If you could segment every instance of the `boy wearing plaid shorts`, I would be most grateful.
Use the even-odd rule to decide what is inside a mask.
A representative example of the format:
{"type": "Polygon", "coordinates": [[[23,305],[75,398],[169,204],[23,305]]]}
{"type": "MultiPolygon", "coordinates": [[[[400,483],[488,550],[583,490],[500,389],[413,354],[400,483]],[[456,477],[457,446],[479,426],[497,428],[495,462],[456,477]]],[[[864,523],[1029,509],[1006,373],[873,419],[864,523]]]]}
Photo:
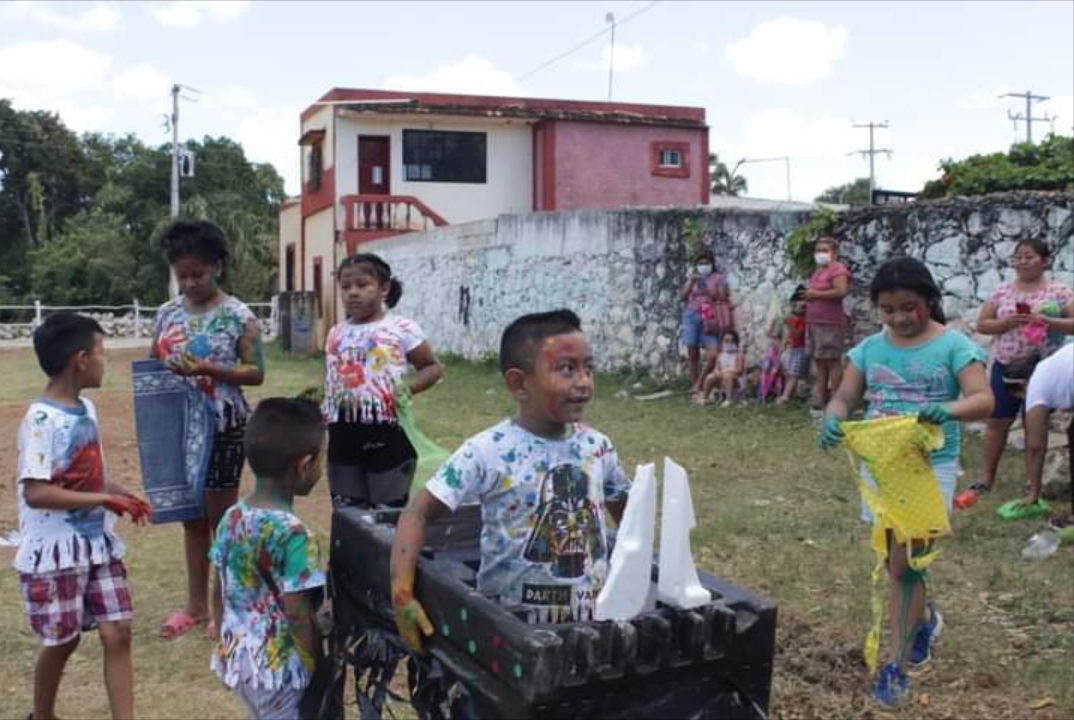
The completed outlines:
{"type": "Polygon", "coordinates": [[[78,644],[82,630],[97,626],[104,652],[106,684],[113,718],[133,718],[133,673],[130,646],[131,599],[121,558],[125,547],[113,530],[116,514],[126,513],[139,524],[149,517],[150,505],[106,480],[95,408],[89,400],[79,397],[82,389],[99,387],[104,376],[103,330],[94,319],[64,312],[50,316],[34,333],[34,348],[40,365],[49,379],[42,396],[31,403],[20,426],[18,436],[18,475],[19,547],[14,561],[30,626],[42,643],[34,673],[34,709],[31,718],[42,720],[54,718],[56,693],[67,661],[78,644]]]}

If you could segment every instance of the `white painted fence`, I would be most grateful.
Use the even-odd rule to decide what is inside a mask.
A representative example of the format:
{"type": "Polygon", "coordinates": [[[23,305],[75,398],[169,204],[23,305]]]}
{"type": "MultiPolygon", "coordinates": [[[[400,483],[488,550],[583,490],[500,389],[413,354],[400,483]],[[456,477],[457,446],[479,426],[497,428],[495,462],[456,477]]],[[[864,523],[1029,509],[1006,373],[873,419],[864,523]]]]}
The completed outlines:
{"type": "MultiPolygon", "coordinates": [[[[160,306],[142,304],[135,298],[130,305],[90,305],[74,306],[48,305],[37,299],[32,305],[0,305],[0,340],[16,340],[29,337],[49,313],[64,311],[75,312],[87,315],[101,322],[110,337],[147,337],[152,333],[151,324],[160,306]],[[7,315],[17,316],[21,313],[26,320],[9,322],[5,321],[7,315]]],[[[268,337],[276,337],[279,331],[278,297],[274,295],[269,302],[250,302],[246,304],[258,318],[263,334],[268,337]]]]}

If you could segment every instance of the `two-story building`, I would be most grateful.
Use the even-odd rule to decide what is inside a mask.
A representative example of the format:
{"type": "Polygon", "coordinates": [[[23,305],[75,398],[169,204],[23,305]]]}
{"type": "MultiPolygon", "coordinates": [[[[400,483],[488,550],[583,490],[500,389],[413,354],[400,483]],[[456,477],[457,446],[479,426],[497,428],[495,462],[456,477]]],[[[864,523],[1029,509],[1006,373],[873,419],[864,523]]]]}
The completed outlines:
{"type": "Polygon", "coordinates": [[[280,290],[314,290],[322,327],[333,323],[338,314],[331,271],[364,241],[438,226],[527,212],[641,206],[693,206],[709,202],[708,135],[704,108],[334,88],[301,113],[302,196],[284,204],[280,212],[280,290]]]}

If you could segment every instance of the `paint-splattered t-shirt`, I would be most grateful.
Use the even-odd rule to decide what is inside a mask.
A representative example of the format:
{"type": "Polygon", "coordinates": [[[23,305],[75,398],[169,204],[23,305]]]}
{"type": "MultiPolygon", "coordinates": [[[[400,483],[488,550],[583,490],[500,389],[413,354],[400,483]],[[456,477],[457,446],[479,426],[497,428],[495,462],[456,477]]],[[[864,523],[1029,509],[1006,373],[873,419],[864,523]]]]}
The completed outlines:
{"type": "MultiPolygon", "coordinates": [[[[240,365],[239,340],[245,333],[258,331],[257,319],[248,306],[228,294],[218,305],[203,313],[191,313],[184,307],[184,298],[180,296],[162,305],[155,319],[154,333],[157,356],[161,361],[178,360],[185,354],[228,368],[240,365]]],[[[216,380],[207,376],[194,376],[185,379],[195,384],[213,401],[220,429],[224,428],[229,419],[236,423],[243,422],[249,414],[249,406],[241,387],[216,380]]]]}
{"type": "Polygon", "coordinates": [[[13,566],[23,573],[42,573],[106,563],[123,555],[125,546],[114,533],[115,515],[101,506],[71,510],[34,508],[25,503],[24,484],[28,479],[46,481],[66,490],[81,492],[105,492],[105,466],[94,405],[87,399],[81,399],[79,407],[67,407],[42,399],[31,403],[20,426],[18,434],[18,478],[19,546],[13,566]]]}
{"type": "MultiPolygon", "coordinates": [[[[1033,292],[1019,292],[1014,282],[1003,283],[989,299],[996,307],[996,318],[1001,320],[1016,314],[1019,302],[1028,305],[1031,312],[1051,317],[1061,317],[1064,307],[1074,301],[1074,289],[1052,280],[1033,292]]],[[[1020,325],[1004,332],[993,341],[992,349],[995,359],[1004,364],[1028,357],[1036,351],[1046,358],[1061,347],[1067,339],[1061,331],[1051,330],[1041,333],[1040,342],[1030,342],[1030,325],[1020,325]]]]}
{"type": "MultiPolygon", "coordinates": [[[[890,343],[886,329],[866,338],[848,353],[848,360],[865,376],[865,386],[866,419],[892,415],[917,413],[929,404],[950,402],[959,398],[960,390],[957,376],[970,362],[986,360],[986,353],[964,335],[952,329],[945,329],[943,333],[917,347],[901,347],[890,343]]],[[[960,423],[955,419],[943,424],[945,439],[943,447],[931,453],[933,464],[958,461],[960,449],[960,423]]]]}
{"type": "Polygon", "coordinates": [[[379,320],[367,323],[342,322],[332,327],[328,335],[325,352],[326,362],[325,392],[322,410],[328,422],[354,422],[366,424],[393,424],[397,422],[394,384],[407,370],[407,354],[425,342],[425,336],[418,324],[409,319],[393,316],[387,316],[379,320]]]}
{"type": "Polygon", "coordinates": [[[607,574],[609,554],[606,538],[606,501],[625,500],[629,487],[612,443],[606,436],[582,424],[574,424],[565,439],[553,440],[534,435],[508,419],[468,439],[446,462],[425,487],[451,510],[466,502],[480,502],[482,511],[481,562],[477,583],[479,591],[498,600],[530,622],[591,621],[596,600],[607,574]]]}
{"type": "Polygon", "coordinates": [[[272,690],[282,688],[302,689],[308,684],[314,661],[296,642],[291,624],[284,611],[284,595],[322,587],[325,583],[325,574],[315,538],[295,515],[284,510],[253,507],[242,501],[225,511],[208,557],[218,569],[222,582],[223,614],[218,647],[211,660],[211,668],[229,688],[248,681],[256,687],[272,690]]]}

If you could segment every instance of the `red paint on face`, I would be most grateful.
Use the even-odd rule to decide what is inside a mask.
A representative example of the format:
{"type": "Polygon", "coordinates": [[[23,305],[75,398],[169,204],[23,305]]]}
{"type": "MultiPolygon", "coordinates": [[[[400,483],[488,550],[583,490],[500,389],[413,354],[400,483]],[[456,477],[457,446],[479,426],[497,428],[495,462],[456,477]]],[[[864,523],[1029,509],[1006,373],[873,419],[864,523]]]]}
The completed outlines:
{"type": "Polygon", "coordinates": [[[915,309],[915,315],[919,324],[926,324],[930,318],[928,309],[925,303],[919,303],[915,309]]]}
{"type": "Polygon", "coordinates": [[[588,343],[580,331],[546,338],[538,349],[534,371],[529,375],[530,397],[525,403],[523,412],[537,423],[552,432],[559,430],[567,423],[581,420],[586,405],[592,397],[593,384],[592,356],[588,343]]]}

